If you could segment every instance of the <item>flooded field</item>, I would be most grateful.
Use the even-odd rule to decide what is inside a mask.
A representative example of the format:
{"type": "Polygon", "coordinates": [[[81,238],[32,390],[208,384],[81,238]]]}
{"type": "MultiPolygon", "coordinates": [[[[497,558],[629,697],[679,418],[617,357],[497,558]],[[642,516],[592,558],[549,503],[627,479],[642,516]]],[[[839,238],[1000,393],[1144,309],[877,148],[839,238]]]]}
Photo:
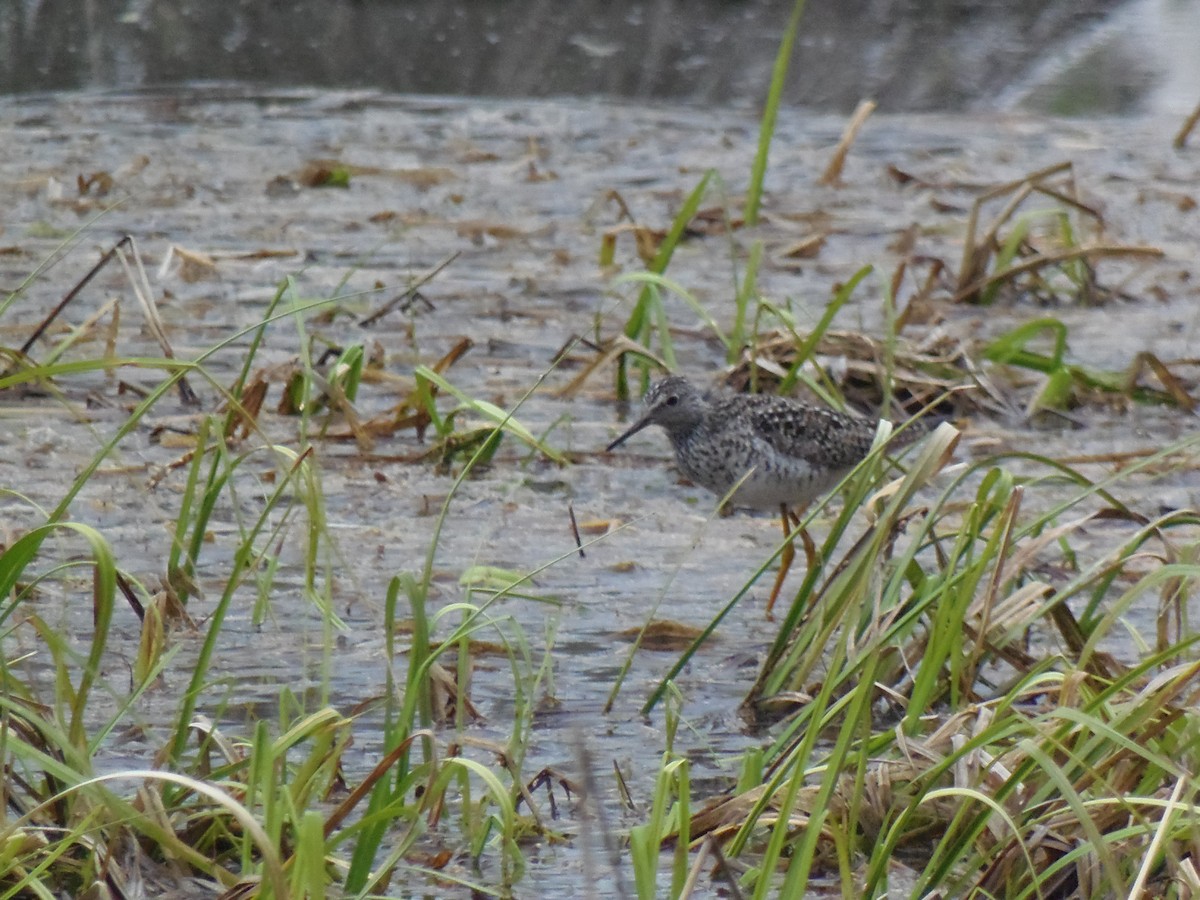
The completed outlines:
{"type": "MultiPolygon", "coordinates": [[[[465,728],[470,737],[504,743],[514,726],[516,684],[534,700],[523,771],[557,768],[597,782],[611,827],[624,821],[612,769],[644,803],[665,742],[663,714],[638,711],[680,650],[639,650],[611,712],[602,712],[635,631],[653,616],[702,629],[777,548],[779,524],[768,516],[714,517],[714,498],[677,480],[663,435],[646,431],[615,456],[602,451],[627,421],[605,364],[568,397],[560,392],[596,355],[589,347],[620,332],[638,290],[615,279],[643,268],[629,223],[665,230],[707,169],[718,173],[704,205],[737,216],[757,143],[757,119],[742,111],[594,102],[448,100],[373,93],[199,91],[39,95],[0,100],[0,296],[15,292],[42,263],[53,260],[2,312],[0,343],[15,348],[121,235],[133,235],[176,356],[187,361],[215,347],[204,367],[217,385],[230,385],[246,359],[249,334],[286,278],[302,303],[329,300],[305,314],[307,347],[291,314],[271,324],[255,359],[270,386],[260,424],[271,438],[299,450],[294,418],[274,412],[297,354],[363,342],[382,374],[363,383],[354,407],[363,420],[384,414],[409,394],[416,365],[433,365],[465,340],[471,347],[444,377],[468,395],[516,410],[520,421],[569,462],[561,466],[507,437],[488,467],[471,475],[453,497],[434,559],[434,610],[473,598],[461,576],[484,565],[537,576],[490,611],[499,624],[478,639],[524,641],[515,672],[506,656],[476,658],[469,695],[483,718],[465,728]],[[445,262],[410,301],[366,328],[359,322],[445,262]],[[346,173],[345,187],[310,187],[321,167],[346,173]],[[587,555],[576,554],[568,510],[583,526],[587,555]],[[599,264],[606,240],[616,240],[613,266],[599,264]],[[596,771],[579,773],[582,744],[596,771]]],[[[818,183],[845,124],[843,118],[786,111],[778,122],[760,225],[692,234],[681,243],[667,271],[725,328],[751,241],[764,243],[759,289],[805,333],[816,326],[834,289],[866,264],[875,267],[833,326],[880,338],[887,328],[886,287],[900,262],[936,259],[958,268],[972,202],[986,189],[1068,161],[1081,198],[1102,215],[1106,242],[1161,250],[1161,256],[1117,256],[1096,263],[1103,302],[1045,308],[1034,298],[1011,298],[987,308],[943,301],[906,335],[915,341],[938,330],[973,347],[1046,315],[1066,323],[1071,360],[1123,373],[1146,351],[1194,385],[1197,341],[1200,150],[1172,148],[1176,119],[1054,121],[1025,116],[875,116],[862,129],[836,187],[818,183]]],[[[460,459],[442,472],[412,428],[357,442],[335,416],[328,436],[310,435],[332,543],[323,548],[317,582],[331,584],[331,611],[306,596],[302,516],[279,530],[270,591],[244,586],[229,612],[212,671],[219,676],[196,710],[243,734],[274,713],[281,690],[346,713],[387,691],[389,668],[382,616],[390,578],[421,570],[460,459]]],[[[0,461],[5,546],[44,517],[160,376],[124,365],[3,392],[0,461]]],[[[162,578],[186,473],[185,458],[197,411],[168,395],[102,464],[68,512],[109,539],[121,568],[151,586],[162,578]]],[[[776,627],[763,620],[768,571],[677,679],[683,719],[675,743],[693,762],[693,785],[730,779],[744,749],[765,740],[738,713],[776,627]]],[[[1014,449],[1070,459],[1150,452],[1192,434],[1194,417],[1175,407],[1119,402],[1027,417],[1025,392],[995,370],[1010,407],[963,418],[959,459],[1014,449]]],[[[121,267],[112,264],[87,286],[30,356],[74,326],[82,329],[68,356],[159,356],[121,267]]],[[[151,765],[184,691],[200,633],[180,627],[169,638],[176,655],[134,709],[141,726],[105,742],[112,768],[151,765]]],[[[276,476],[268,456],[243,465],[241,501],[216,510],[187,612],[202,624],[228,575],[232,544],[276,476]]],[[[526,896],[613,895],[621,877],[593,843],[576,840],[526,851],[529,869],[517,892],[526,896]]],[[[666,306],[681,370],[710,383],[726,372],[724,350],[686,302],[669,296],[666,306]]],[[[1146,515],[1196,505],[1200,479],[1193,461],[1156,474],[1122,496],[1146,515]]],[[[98,720],[118,707],[141,631],[132,610],[118,607],[105,673],[114,688],[91,712],[98,720]]],[[[84,647],[92,616],[83,581],[77,597],[48,591],[28,607],[84,647]]],[[[19,625],[5,636],[5,655],[39,680],[39,637],[19,625]]],[[[367,771],[379,755],[368,707],[347,760],[367,771]]],[[[571,803],[561,803],[556,827],[571,836],[588,829],[571,803]]],[[[223,402],[213,383],[194,380],[205,412],[223,402]]],[[[899,307],[917,291],[916,275],[901,284],[899,307]]],[[[1131,619],[1152,632],[1152,609],[1131,619]]]]}

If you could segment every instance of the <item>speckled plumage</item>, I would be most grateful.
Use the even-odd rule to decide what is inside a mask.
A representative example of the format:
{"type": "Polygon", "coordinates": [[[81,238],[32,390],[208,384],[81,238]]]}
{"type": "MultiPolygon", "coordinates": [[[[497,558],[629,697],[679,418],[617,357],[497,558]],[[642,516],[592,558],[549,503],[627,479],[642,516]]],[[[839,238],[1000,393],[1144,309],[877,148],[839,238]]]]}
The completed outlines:
{"type": "Polygon", "coordinates": [[[778,396],[705,392],[678,376],[670,376],[655,384],[645,396],[646,413],[607,448],[615,448],[633,434],[652,424],[661,426],[669,436],[679,468],[687,478],[723,497],[743,478],[732,503],[754,508],[803,507],[832,488],[870,452],[877,426],[872,421],[778,396]]]}

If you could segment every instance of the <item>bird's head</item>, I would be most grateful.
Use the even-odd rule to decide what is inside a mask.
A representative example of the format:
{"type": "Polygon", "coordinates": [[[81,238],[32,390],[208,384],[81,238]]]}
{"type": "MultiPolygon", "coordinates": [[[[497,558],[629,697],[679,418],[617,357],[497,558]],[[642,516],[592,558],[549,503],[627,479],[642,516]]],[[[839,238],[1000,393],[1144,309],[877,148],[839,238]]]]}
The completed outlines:
{"type": "Polygon", "coordinates": [[[696,426],[705,417],[710,404],[703,392],[681,376],[670,376],[653,385],[644,398],[645,411],[640,418],[605,449],[611,451],[634,434],[651,425],[659,425],[671,433],[684,432],[696,426]]]}

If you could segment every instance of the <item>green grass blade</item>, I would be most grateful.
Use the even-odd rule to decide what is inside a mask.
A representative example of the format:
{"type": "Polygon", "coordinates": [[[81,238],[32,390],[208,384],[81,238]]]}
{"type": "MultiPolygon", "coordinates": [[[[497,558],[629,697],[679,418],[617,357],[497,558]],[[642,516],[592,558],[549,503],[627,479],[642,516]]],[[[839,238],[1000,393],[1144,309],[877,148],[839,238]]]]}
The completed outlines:
{"type": "Polygon", "coordinates": [[[744,217],[747,225],[752,227],[758,224],[759,213],[768,163],[770,145],[773,140],[775,127],[802,14],[805,6],[805,0],[796,0],[782,38],[775,60],[766,102],[760,123],[760,131],[756,155],[751,170],[744,217]]]}

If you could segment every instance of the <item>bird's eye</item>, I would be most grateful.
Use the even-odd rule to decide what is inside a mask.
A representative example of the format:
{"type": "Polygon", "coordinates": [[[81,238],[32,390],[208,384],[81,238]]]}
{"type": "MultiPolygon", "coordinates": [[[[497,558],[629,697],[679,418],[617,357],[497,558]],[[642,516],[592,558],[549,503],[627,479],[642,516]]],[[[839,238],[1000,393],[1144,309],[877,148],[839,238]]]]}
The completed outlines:
{"type": "Polygon", "coordinates": [[[671,395],[666,399],[665,404],[668,406],[675,406],[679,403],[679,399],[676,395],[671,395]]]}

